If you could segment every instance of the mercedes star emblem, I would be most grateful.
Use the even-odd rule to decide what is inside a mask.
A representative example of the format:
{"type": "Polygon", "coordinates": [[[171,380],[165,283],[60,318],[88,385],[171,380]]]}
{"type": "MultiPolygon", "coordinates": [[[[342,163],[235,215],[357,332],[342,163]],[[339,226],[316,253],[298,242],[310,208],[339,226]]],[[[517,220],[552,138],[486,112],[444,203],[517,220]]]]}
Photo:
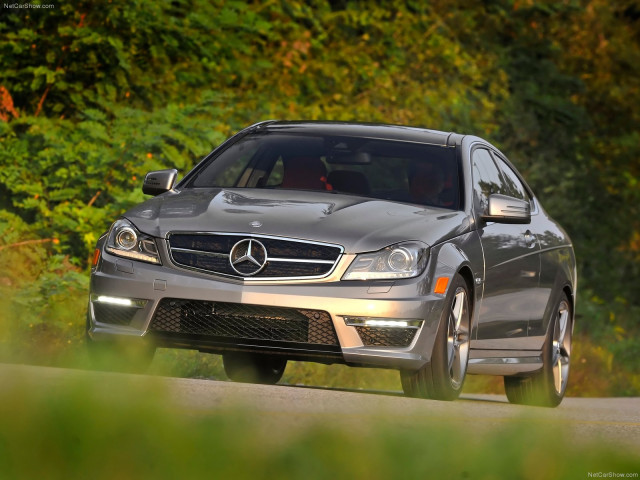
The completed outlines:
{"type": "Polygon", "coordinates": [[[245,239],[236,243],[231,249],[229,258],[232,269],[239,274],[243,276],[251,276],[260,272],[265,266],[267,262],[267,253],[266,249],[262,243],[254,239],[245,239]]]}

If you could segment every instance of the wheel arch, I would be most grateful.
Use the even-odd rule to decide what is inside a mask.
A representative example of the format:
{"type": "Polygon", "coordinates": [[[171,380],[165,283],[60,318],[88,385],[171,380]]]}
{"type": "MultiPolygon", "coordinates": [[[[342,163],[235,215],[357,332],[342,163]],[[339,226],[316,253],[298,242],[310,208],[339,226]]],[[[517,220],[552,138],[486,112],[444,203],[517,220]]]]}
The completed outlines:
{"type": "Polygon", "coordinates": [[[571,316],[570,321],[573,329],[575,322],[575,293],[570,282],[567,280],[563,282],[558,280],[556,286],[552,287],[552,293],[549,298],[549,300],[545,309],[543,320],[543,324],[545,335],[548,330],[551,322],[551,317],[554,313],[554,309],[560,300],[562,294],[565,294],[568,300],[571,311],[571,316]]]}
{"type": "MultiPolygon", "coordinates": [[[[438,266],[436,274],[448,272],[448,276],[453,278],[457,273],[465,280],[469,294],[469,305],[471,317],[471,329],[473,330],[476,324],[476,306],[480,298],[481,289],[477,288],[474,279],[480,275],[482,267],[478,262],[474,263],[466,252],[462,247],[469,244],[469,238],[473,239],[475,237],[469,236],[465,242],[462,238],[460,242],[444,243],[437,252],[438,266]]],[[[475,246],[474,242],[472,242],[471,249],[475,246]]]]}
{"type": "Polygon", "coordinates": [[[574,292],[570,284],[568,283],[563,287],[563,291],[566,295],[568,300],[571,311],[570,319],[571,323],[571,328],[573,332],[575,324],[575,305],[576,301],[574,292]]]}
{"type": "Polygon", "coordinates": [[[476,303],[475,298],[475,287],[474,283],[472,270],[468,264],[464,264],[458,269],[457,273],[461,275],[465,281],[467,285],[469,292],[471,315],[472,320],[475,307],[476,303]]]}

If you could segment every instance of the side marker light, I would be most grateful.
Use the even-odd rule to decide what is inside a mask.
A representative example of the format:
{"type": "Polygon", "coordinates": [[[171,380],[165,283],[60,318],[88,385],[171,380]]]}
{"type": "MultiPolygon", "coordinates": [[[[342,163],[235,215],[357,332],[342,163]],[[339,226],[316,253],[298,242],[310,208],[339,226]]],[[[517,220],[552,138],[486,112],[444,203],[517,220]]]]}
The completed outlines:
{"type": "Polygon", "coordinates": [[[434,289],[434,293],[439,294],[445,294],[446,292],[449,281],[449,277],[439,277],[436,282],[435,288],[434,289]]]}
{"type": "Polygon", "coordinates": [[[92,265],[93,267],[97,266],[100,256],[100,249],[95,249],[93,257],[92,265]]]}

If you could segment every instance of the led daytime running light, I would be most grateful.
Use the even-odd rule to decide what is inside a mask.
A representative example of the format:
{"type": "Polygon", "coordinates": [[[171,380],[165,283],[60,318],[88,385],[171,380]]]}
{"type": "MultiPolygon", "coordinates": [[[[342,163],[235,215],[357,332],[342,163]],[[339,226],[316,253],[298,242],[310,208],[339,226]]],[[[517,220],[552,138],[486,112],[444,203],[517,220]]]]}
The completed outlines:
{"type": "Polygon", "coordinates": [[[159,258],[146,254],[138,252],[132,251],[122,250],[116,249],[112,247],[106,247],[108,252],[118,256],[130,258],[156,264],[161,264],[159,258]]]}
{"type": "Polygon", "coordinates": [[[353,317],[345,316],[344,319],[346,325],[351,326],[386,328],[393,328],[418,329],[422,324],[423,320],[407,319],[379,318],[369,317],[353,317]]]}
{"type": "Polygon", "coordinates": [[[91,300],[95,303],[101,303],[120,306],[127,307],[143,308],[146,304],[148,300],[136,299],[132,299],[119,297],[115,297],[102,295],[92,295],[91,300]]]}

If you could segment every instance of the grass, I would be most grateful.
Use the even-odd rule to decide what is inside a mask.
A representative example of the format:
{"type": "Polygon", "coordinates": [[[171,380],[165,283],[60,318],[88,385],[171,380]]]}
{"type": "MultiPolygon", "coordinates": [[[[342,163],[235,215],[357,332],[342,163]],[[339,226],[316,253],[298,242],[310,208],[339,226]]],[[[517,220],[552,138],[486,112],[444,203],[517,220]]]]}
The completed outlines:
{"type": "Polygon", "coordinates": [[[640,458],[609,445],[573,441],[552,425],[535,425],[525,419],[496,426],[493,435],[474,435],[474,426],[446,419],[435,421],[422,420],[400,425],[382,416],[356,418],[354,423],[345,423],[328,415],[310,419],[303,427],[289,428],[284,420],[274,429],[274,418],[251,409],[220,409],[192,412],[179,407],[160,383],[149,377],[108,375],[93,377],[34,379],[22,374],[20,378],[0,372],[0,477],[4,480],[21,479],[190,479],[341,479],[441,478],[454,479],[586,479],[589,472],[640,472],[640,458]]]}

